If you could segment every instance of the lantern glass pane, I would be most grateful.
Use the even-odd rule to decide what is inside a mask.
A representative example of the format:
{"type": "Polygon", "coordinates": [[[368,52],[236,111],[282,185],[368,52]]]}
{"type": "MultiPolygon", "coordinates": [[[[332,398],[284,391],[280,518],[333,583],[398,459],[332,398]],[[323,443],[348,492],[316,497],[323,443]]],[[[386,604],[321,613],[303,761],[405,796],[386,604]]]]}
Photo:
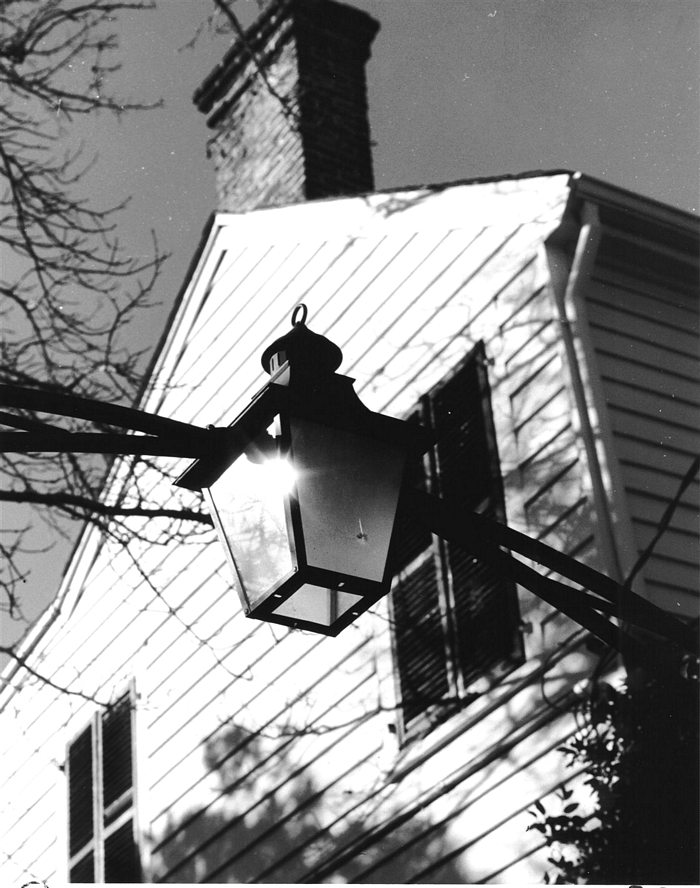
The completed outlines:
{"type": "Polygon", "coordinates": [[[296,480],[296,488],[306,559],[309,566],[329,570],[352,577],[381,582],[384,577],[405,460],[405,450],[401,445],[378,440],[294,417],[291,421],[292,450],[296,480]]]}
{"type": "Polygon", "coordinates": [[[343,614],[362,601],[361,596],[337,590],[326,588],[306,583],[278,607],[274,610],[274,614],[292,619],[302,620],[327,626],[331,626],[343,614]]]}
{"type": "Polygon", "coordinates": [[[285,496],[293,485],[293,476],[289,464],[279,457],[251,460],[244,452],[209,489],[210,497],[231,561],[249,607],[253,607],[279,582],[292,571],[293,561],[285,514],[285,496]]]}

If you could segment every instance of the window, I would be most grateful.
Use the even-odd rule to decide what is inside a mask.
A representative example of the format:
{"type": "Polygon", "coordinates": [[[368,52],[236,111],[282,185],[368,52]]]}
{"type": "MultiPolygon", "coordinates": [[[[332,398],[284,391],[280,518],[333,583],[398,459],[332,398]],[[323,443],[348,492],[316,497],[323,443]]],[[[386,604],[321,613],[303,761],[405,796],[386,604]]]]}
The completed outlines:
{"type": "MultiPolygon", "coordinates": [[[[394,551],[395,579],[392,591],[393,645],[400,704],[399,738],[403,742],[422,733],[474,699],[501,676],[523,660],[515,584],[509,576],[471,557],[468,553],[433,536],[418,525],[405,520],[398,530],[394,551]]],[[[505,521],[504,498],[490,400],[484,346],[479,343],[450,377],[423,398],[412,418],[433,430],[437,444],[429,455],[412,467],[411,483],[445,499],[454,499],[498,521],[505,521]]]]}
{"type": "Polygon", "coordinates": [[[95,716],[91,722],[68,747],[67,764],[69,815],[69,879],[71,883],[139,882],[141,878],[139,855],[135,837],[133,743],[133,694],[131,690],[116,701],[109,709],[95,716]]]}

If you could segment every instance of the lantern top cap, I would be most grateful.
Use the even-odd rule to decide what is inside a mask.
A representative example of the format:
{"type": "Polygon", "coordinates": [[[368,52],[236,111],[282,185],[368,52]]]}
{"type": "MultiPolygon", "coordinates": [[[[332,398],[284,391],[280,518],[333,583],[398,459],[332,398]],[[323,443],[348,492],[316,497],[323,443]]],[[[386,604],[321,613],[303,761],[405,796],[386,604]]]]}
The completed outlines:
{"type": "Polygon", "coordinates": [[[304,368],[318,375],[333,373],[342,363],[342,353],[339,347],[325,337],[309,330],[305,323],[308,313],[307,307],[303,304],[298,304],[292,314],[292,330],[277,339],[266,348],[262,355],[262,366],[268,374],[273,374],[286,360],[292,370],[304,368]]]}

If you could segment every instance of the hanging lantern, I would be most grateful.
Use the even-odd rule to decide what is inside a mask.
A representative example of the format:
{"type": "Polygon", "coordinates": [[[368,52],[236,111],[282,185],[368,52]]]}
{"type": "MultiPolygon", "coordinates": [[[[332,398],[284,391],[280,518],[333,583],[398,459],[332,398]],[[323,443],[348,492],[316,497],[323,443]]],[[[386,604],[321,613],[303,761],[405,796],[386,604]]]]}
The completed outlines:
{"type": "Polygon", "coordinates": [[[292,318],[292,330],[266,349],[261,360],[271,379],[227,430],[212,430],[221,441],[211,458],[196,461],[176,483],[180,486],[203,491],[230,565],[245,614],[250,617],[328,635],[336,635],[389,591],[391,580],[390,547],[405,466],[410,452],[427,449],[426,432],[402,421],[369,411],[354,393],[353,380],[335,373],[343,357],[338,347],[305,327],[306,307],[298,306],[292,318]]]}

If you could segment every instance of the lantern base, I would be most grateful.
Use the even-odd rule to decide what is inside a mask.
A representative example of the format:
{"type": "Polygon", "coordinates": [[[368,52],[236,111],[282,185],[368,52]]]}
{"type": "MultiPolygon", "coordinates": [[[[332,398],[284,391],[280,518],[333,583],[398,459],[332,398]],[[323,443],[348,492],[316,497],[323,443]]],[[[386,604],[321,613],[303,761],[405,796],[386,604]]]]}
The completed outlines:
{"type": "Polygon", "coordinates": [[[359,605],[363,600],[362,596],[338,590],[331,589],[306,583],[273,610],[271,614],[299,621],[319,623],[324,626],[330,626],[350,609],[359,605]]]}
{"type": "Polygon", "coordinates": [[[253,606],[243,607],[247,617],[319,634],[335,636],[381,599],[387,591],[378,584],[363,583],[352,591],[323,584],[325,577],[308,577],[308,573],[323,574],[319,571],[307,571],[307,581],[301,583],[298,571],[293,571],[269,594],[253,606]]]}

